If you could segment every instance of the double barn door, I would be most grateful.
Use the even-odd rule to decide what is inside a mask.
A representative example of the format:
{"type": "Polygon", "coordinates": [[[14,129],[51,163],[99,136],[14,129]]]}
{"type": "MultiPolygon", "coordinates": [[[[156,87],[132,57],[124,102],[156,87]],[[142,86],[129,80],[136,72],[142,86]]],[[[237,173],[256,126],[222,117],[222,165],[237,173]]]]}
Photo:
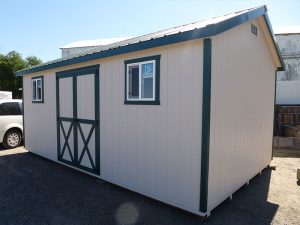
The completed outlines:
{"type": "Polygon", "coordinates": [[[56,77],[57,127],[57,156],[59,161],[95,174],[100,174],[100,149],[99,116],[99,65],[96,65],[57,73],[56,77]]]}

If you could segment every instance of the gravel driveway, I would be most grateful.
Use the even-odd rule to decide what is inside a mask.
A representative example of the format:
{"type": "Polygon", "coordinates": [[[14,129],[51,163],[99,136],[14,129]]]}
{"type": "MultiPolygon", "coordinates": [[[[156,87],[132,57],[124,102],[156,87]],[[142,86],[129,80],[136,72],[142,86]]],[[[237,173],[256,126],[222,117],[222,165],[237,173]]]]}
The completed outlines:
{"type": "Polygon", "coordinates": [[[0,149],[0,225],[8,224],[25,225],[61,224],[65,225],[106,224],[150,224],[157,225],[161,224],[172,225],[183,224],[190,225],[202,223],[207,225],[214,224],[245,224],[265,225],[270,224],[300,224],[300,187],[297,183],[295,171],[300,164],[300,155],[298,152],[298,158],[293,154],[284,155],[278,152],[274,158],[274,162],[277,166],[277,170],[265,169],[261,176],[257,176],[250,181],[250,185],[243,187],[233,195],[233,201],[227,200],[215,209],[209,218],[204,222],[198,217],[119,187],[80,173],[44,159],[28,152],[22,148],[11,150],[0,149]]]}

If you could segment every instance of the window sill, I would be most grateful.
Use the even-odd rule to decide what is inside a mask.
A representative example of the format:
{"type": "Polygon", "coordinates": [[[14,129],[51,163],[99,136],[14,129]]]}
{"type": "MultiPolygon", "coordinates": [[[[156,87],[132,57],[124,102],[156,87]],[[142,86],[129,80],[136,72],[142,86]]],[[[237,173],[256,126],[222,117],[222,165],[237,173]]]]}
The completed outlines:
{"type": "Polygon", "coordinates": [[[159,100],[149,101],[142,101],[144,100],[138,101],[131,101],[125,100],[124,103],[126,105],[160,105],[160,101],[159,100]]]}
{"type": "Polygon", "coordinates": [[[44,100],[40,101],[36,100],[32,100],[32,103],[44,103],[44,100]]]}

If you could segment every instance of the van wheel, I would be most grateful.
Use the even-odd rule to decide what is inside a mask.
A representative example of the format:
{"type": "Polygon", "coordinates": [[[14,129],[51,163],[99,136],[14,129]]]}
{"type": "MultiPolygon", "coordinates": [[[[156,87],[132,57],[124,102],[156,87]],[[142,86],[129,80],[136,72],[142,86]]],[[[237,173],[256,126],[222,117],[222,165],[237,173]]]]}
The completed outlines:
{"type": "Polygon", "coordinates": [[[21,135],[19,131],[15,130],[9,130],[5,135],[3,141],[3,146],[6,148],[15,148],[19,146],[21,142],[21,135]]]}

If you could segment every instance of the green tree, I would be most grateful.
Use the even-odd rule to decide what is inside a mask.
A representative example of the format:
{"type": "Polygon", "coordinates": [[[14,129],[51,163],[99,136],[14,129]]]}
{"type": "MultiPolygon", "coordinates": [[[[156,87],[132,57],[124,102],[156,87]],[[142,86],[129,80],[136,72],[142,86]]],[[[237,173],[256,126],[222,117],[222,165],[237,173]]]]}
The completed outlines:
{"type": "Polygon", "coordinates": [[[30,67],[41,64],[42,62],[43,61],[35,56],[28,56],[26,59],[26,63],[27,67],[30,67]]]}
{"type": "Polygon", "coordinates": [[[16,77],[15,74],[16,71],[28,68],[39,64],[43,62],[38,58],[34,56],[30,56],[25,59],[23,59],[21,55],[17,52],[15,51],[11,51],[6,55],[0,54],[0,91],[12,91],[13,95],[13,98],[21,98],[23,93],[19,90],[22,86],[22,80],[20,77],[16,77]]]}

